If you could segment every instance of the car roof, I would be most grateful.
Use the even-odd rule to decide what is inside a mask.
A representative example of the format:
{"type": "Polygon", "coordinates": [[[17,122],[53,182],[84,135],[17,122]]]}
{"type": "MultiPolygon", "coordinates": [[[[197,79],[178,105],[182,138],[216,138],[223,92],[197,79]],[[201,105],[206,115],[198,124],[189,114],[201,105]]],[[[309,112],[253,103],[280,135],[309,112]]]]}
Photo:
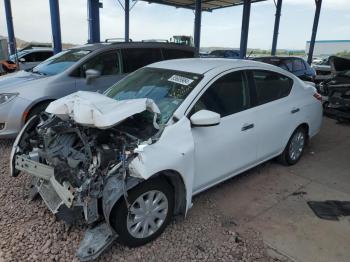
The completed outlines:
{"type": "Polygon", "coordinates": [[[151,64],[146,67],[148,67],[168,69],[194,73],[199,74],[204,74],[209,71],[221,67],[228,66],[232,68],[238,68],[242,67],[257,66],[267,68],[276,68],[267,64],[255,61],[249,60],[236,59],[214,58],[188,58],[186,59],[181,59],[167,60],[151,64]]]}
{"type": "Polygon", "coordinates": [[[35,52],[40,51],[38,52],[45,51],[53,51],[53,49],[52,48],[38,47],[33,47],[35,48],[30,48],[26,49],[18,50],[18,52],[25,52],[29,53],[31,52],[35,52]]]}
{"type": "Polygon", "coordinates": [[[76,49],[93,51],[98,50],[103,48],[110,49],[114,47],[119,48],[164,48],[179,49],[183,50],[194,51],[194,47],[178,44],[173,43],[151,42],[105,42],[103,43],[87,44],[70,48],[71,49],[76,49]]]}

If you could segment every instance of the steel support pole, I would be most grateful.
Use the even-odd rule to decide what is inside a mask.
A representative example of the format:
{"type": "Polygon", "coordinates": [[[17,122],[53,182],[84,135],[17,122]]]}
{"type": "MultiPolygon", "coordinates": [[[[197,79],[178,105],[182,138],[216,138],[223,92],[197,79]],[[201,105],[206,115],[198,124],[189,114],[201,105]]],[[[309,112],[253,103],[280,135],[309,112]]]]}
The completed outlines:
{"type": "Polygon", "coordinates": [[[11,4],[10,0],[4,0],[4,4],[6,17],[7,26],[8,36],[8,42],[11,56],[13,54],[15,54],[16,50],[16,42],[14,33],[13,20],[12,15],[11,4]]]}
{"type": "Polygon", "coordinates": [[[249,30],[250,11],[251,7],[251,1],[249,0],[244,0],[243,6],[242,25],[241,32],[240,51],[240,58],[244,59],[246,57],[247,51],[248,38],[249,30]]]}
{"type": "Polygon", "coordinates": [[[315,0],[316,5],[316,9],[315,13],[313,26],[312,30],[312,34],[309,49],[308,58],[307,62],[311,65],[313,57],[314,49],[317,33],[321,9],[322,4],[322,0],[315,0]]]}
{"type": "Polygon", "coordinates": [[[282,4],[282,0],[277,0],[276,8],[275,21],[274,27],[273,40],[272,44],[271,55],[274,56],[276,55],[277,46],[279,30],[280,21],[281,13],[282,4]]]}
{"type": "Polygon", "coordinates": [[[50,0],[49,2],[50,6],[51,26],[52,30],[53,46],[54,52],[55,54],[61,52],[62,50],[61,35],[60,22],[59,5],[58,0],[50,0]]]}
{"type": "Polygon", "coordinates": [[[100,42],[100,24],[99,7],[100,5],[99,0],[87,0],[88,8],[88,20],[89,36],[88,43],[96,43],[100,42]]]}
{"type": "Polygon", "coordinates": [[[129,21],[130,7],[130,3],[129,1],[131,0],[125,0],[124,10],[125,12],[125,41],[128,42],[129,42],[129,21]]]}
{"type": "Polygon", "coordinates": [[[194,44],[195,48],[196,56],[199,56],[200,44],[201,26],[202,5],[202,4],[201,0],[196,0],[195,3],[195,12],[194,31],[194,44]]]}

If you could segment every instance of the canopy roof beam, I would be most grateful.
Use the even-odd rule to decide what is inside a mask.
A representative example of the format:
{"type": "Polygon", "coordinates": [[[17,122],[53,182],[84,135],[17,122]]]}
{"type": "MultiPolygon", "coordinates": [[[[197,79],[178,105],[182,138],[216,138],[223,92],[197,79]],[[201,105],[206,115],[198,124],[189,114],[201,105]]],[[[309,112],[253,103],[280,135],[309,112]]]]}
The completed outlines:
{"type": "Polygon", "coordinates": [[[251,1],[249,0],[244,0],[243,8],[242,23],[241,35],[240,48],[240,58],[242,59],[246,58],[249,30],[250,11],[251,9],[251,1]]]}
{"type": "Polygon", "coordinates": [[[10,52],[11,55],[16,53],[16,41],[14,33],[13,20],[12,15],[11,4],[10,0],[4,0],[4,4],[5,10],[7,27],[8,35],[8,41],[10,52]]]}
{"type": "Polygon", "coordinates": [[[195,10],[195,14],[194,31],[194,44],[195,48],[196,56],[199,56],[200,44],[201,26],[202,5],[202,1],[200,0],[196,0],[195,10]]]}
{"type": "Polygon", "coordinates": [[[282,5],[282,0],[277,0],[277,4],[275,1],[276,9],[275,20],[273,36],[273,40],[272,44],[271,55],[274,56],[276,55],[278,38],[279,32],[280,21],[282,5]]]}
{"type": "Polygon", "coordinates": [[[322,1],[323,0],[315,0],[316,8],[315,13],[313,26],[312,30],[312,34],[310,43],[307,62],[311,65],[313,58],[314,49],[317,33],[319,21],[321,11],[322,1]]]}
{"type": "Polygon", "coordinates": [[[99,11],[100,5],[99,0],[87,0],[88,8],[88,18],[89,36],[88,43],[96,43],[100,42],[100,18],[99,11]]]}
{"type": "Polygon", "coordinates": [[[56,54],[62,51],[61,35],[60,20],[59,5],[58,0],[51,0],[49,1],[50,7],[51,27],[52,28],[53,48],[55,54],[56,54]]]}

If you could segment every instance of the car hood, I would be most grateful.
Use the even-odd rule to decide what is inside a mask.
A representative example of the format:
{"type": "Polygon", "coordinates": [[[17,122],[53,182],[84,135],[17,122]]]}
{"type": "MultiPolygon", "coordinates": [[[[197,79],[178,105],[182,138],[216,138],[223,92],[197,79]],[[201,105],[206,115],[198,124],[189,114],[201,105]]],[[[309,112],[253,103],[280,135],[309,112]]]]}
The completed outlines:
{"type": "MultiPolygon", "coordinates": [[[[83,125],[102,129],[106,129],[116,125],[122,121],[129,117],[147,110],[156,114],[160,114],[160,110],[153,100],[145,98],[139,99],[133,99],[118,101],[101,94],[93,92],[79,91],[57,100],[53,102],[47,107],[46,112],[53,114],[64,120],[72,119],[77,123],[83,125]]],[[[154,123],[156,127],[155,120],[154,123]]]]}
{"type": "Polygon", "coordinates": [[[0,77],[0,92],[6,89],[11,90],[11,89],[19,86],[30,81],[34,81],[39,79],[46,78],[47,76],[36,74],[30,72],[24,71],[18,71],[20,72],[13,73],[0,77]]]}

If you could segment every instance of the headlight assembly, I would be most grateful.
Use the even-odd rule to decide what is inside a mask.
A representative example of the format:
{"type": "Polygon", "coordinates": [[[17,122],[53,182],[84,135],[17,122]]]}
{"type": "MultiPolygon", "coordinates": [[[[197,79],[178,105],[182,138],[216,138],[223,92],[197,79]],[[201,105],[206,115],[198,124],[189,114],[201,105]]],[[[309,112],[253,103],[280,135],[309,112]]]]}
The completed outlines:
{"type": "Polygon", "coordinates": [[[0,96],[0,105],[3,104],[4,104],[12,100],[17,96],[18,96],[18,93],[1,93],[0,96]]]}

